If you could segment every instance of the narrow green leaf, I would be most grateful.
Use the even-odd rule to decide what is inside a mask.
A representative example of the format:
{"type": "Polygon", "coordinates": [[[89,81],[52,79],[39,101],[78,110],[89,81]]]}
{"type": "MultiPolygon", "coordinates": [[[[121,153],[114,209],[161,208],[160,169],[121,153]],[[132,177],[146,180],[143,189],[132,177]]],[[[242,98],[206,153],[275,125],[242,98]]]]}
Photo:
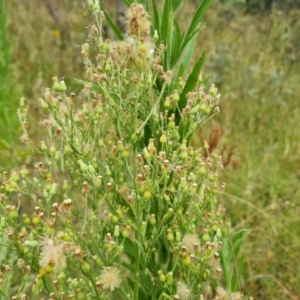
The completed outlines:
{"type": "Polygon", "coordinates": [[[126,5],[129,6],[133,3],[133,0],[123,0],[126,5]]]}
{"type": "Polygon", "coordinates": [[[203,0],[203,1],[199,7],[190,25],[181,47],[181,48],[178,55],[176,59],[178,60],[184,50],[186,46],[189,42],[199,31],[201,27],[201,23],[200,23],[206,12],[210,6],[212,4],[213,0],[203,0]]]}
{"type": "Polygon", "coordinates": [[[178,56],[178,53],[180,49],[181,43],[181,35],[180,28],[176,20],[174,18],[174,25],[173,42],[172,49],[171,64],[171,68],[172,68],[176,65],[178,61],[174,60],[174,58],[178,56]]]}
{"type": "Polygon", "coordinates": [[[118,40],[123,40],[123,35],[119,28],[117,26],[110,17],[108,13],[105,10],[103,6],[103,5],[100,4],[101,8],[104,13],[106,20],[109,25],[110,29],[111,28],[118,40]]]}
{"type": "Polygon", "coordinates": [[[196,64],[195,65],[193,70],[188,79],[182,92],[180,96],[180,99],[178,105],[180,111],[185,107],[187,102],[186,97],[187,93],[193,90],[198,80],[205,58],[205,49],[201,54],[196,64]]]}
{"type": "Polygon", "coordinates": [[[152,0],[152,9],[153,21],[154,29],[156,29],[159,35],[160,33],[160,18],[157,6],[155,0],[152,0]]]}
{"type": "Polygon", "coordinates": [[[173,25],[172,4],[172,0],[166,0],[164,6],[160,31],[160,40],[166,45],[166,49],[164,59],[164,70],[168,70],[170,69],[170,65],[172,50],[173,45],[172,44],[173,31],[172,27],[173,25]]]}
{"type": "Polygon", "coordinates": [[[194,36],[190,41],[187,46],[185,50],[182,58],[182,62],[184,70],[187,70],[191,59],[194,52],[195,44],[196,46],[197,36],[194,36]]]}
{"type": "Polygon", "coordinates": [[[186,37],[189,41],[195,33],[195,30],[203,18],[208,9],[211,5],[213,2],[213,0],[203,0],[196,13],[194,16],[194,17],[187,32],[187,33],[186,37]]]}

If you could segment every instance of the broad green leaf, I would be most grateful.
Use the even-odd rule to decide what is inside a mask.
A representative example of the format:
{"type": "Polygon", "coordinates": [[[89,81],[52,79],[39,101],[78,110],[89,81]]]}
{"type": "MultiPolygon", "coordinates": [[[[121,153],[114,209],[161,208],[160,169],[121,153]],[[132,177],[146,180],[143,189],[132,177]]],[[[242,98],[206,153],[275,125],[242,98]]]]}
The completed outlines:
{"type": "Polygon", "coordinates": [[[130,257],[134,258],[135,256],[135,247],[133,243],[133,242],[128,239],[125,239],[124,245],[124,249],[125,253],[129,255],[130,257]]]}

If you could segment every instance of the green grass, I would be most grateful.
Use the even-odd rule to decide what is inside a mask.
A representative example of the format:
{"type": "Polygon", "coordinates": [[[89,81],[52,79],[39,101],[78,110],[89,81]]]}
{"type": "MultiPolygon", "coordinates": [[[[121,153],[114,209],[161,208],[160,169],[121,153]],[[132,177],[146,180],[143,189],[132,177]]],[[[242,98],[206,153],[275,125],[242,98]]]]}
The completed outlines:
{"type": "MultiPolygon", "coordinates": [[[[13,149],[13,145],[15,144],[16,135],[15,133],[18,126],[18,120],[16,112],[18,104],[18,92],[13,81],[14,75],[13,69],[11,64],[13,53],[13,44],[9,36],[8,29],[7,10],[4,0],[0,0],[0,79],[0,119],[0,149],[1,153],[0,156],[6,157],[7,153],[11,153],[13,149]]],[[[4,160],[0,158],[0,166],[3,161],[4,160]]]]}
{"type": "Polygon", "coordinates": [[[213,78],[221,88],[222,98],[221,113],[212,127],[217,125],[222,127],[224,133],[219,143],[219,148],[226,144],[230,147],[235,146],[231,165],[226,168],[223,179],[227,185],[225,200],[230,218],[236,229],[247,227],[253,230],[243,246],[245,261],[244,287],[247,293],[258,299],[296,299],[300,292],[300,283],[296,278],[299,271],[300,248],[299,233],[300,235],[299,218],[300,207],[299,172],[300,159],[299,153],[300,137],[298,131],[300,124],[298,95],[300,91],[299,81],[300,77],[299,71],[300,63],[296,59],[300,49],[295,38],[299,33],[300,22],[296,20],[300,13],[295,11],[288,13],[274,12],[269,16],[259,16],[236,14],[230,9],[231,19],[225,17],[226,12],[216,6],[207,19],[208,25],[206,34],[212,44],[208,52],[216,53],[208,62],[207,72],[219,75],[213,78]]]}

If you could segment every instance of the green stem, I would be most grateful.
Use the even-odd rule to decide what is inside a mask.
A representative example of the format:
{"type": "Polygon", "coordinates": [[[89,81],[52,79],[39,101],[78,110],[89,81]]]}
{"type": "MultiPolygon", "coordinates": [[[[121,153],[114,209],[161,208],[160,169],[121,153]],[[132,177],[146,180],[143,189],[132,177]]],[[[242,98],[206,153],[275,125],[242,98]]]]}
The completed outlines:
{"type": "MultiPolygon", "coordinates": [[[[139,247],[136,242],[135,249],[135,276],[134,293],[134,300],[139,300],[139,288],[140,264],[140,251],[139,247]]],[[[135,239],[139,241],[140,240],[140,236],[139,227],[135,232],[135,239]]]]}
{"type": "Polygon", "coordinates": [[[162,86],[161,92],[157,101],[153,106],[153,107],[148,115],[146,119],[139,128],[139,132],[143,131],[142,130],[146,125],[156,109],[157,109],[157,106],[160,102],[164,94],[165,89],[166,87],[166,83],[164,83],[163,88],[162,86]]]}

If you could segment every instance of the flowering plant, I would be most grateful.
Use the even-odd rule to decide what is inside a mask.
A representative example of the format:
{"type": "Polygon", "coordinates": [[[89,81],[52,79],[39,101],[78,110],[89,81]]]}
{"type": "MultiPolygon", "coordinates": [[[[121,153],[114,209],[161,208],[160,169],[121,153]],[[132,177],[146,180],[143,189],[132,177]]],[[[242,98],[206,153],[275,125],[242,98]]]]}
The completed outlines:
{"type": "Polygon", "coordinates": [[[40,104],[47,114],[44,124],[48,134],[36,150],[28,132],[28,106],[22,98],[18,114],[23,128],[22,141],[43,156],[33,167],[24,165],[20,171],[2,175],[1,214],[1,243],[8,248],[1,276],[1,294],[14,299],[43,296],[55,299],[205,299],[210,283],[216,283],[222,274],[218,253],[222,245],[222,235],[226,234],[223,217],[223,209],[218,202],[218,173],[223,164],[217,153],[209,153],[207,144],[197,150],[190,145],[192,136],[213,114],[218,113],[219,95],[215,86],[208,88],[200,73],[204,58],[204,52],[185,82],[185,72],[191,57],[198,25],[196,21],[202,18],[211,1],[204,1],[197,12],[189,30],[183,39],[176,21],[165,21],[168,15],[177,11],[183,1],[166,1],[161,19],[154,1],[151,6],[154,13],[152,30],[149,14],[141,4],[125,1],[130,6],[127,12],[127,33],[123,37],[98,1],[89,0],[88,3],[95,17],[95,25],[90,26],[88,43],[84,44],[81,52],[86,70],[86,80],[82,80],[83,88],[79,94],[69,93],[63,79],[53,78],[53,89],[47,88],[40,104]],[[119,40],[115,41],[105,40],[103,36],[103,23],[106,18],[119,40]],[[16,274],[21,283],[14,280],[16,274]]]}

